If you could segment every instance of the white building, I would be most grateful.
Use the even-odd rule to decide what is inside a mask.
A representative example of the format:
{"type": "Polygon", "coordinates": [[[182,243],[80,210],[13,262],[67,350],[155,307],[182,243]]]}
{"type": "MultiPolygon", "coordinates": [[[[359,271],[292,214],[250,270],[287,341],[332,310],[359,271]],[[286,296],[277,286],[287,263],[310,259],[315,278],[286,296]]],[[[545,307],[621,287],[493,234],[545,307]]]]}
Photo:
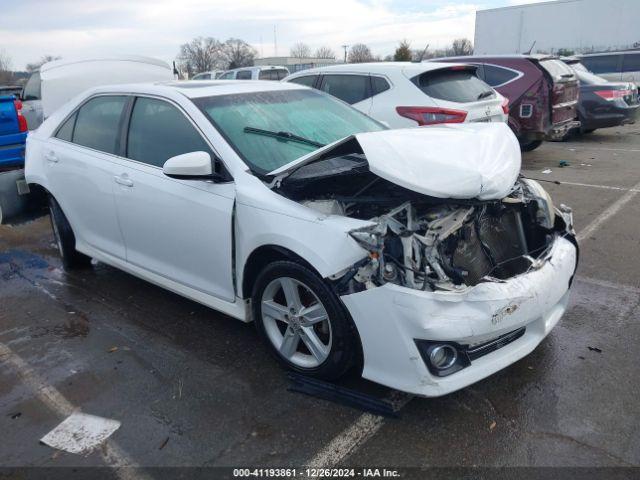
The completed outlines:
{"type": "Polygon", "coordinates": [[[307,58],[289,57],[284,56],[282,57],[266,57],[253,60],[255,66],[270,66],[268,65],[285,66],[292,73],[302,70],[331,65],[339,63],[336,59],[316,58],[311,57],[307,58]]]}
{"type": "Polygon", "coordinates": [[[640,47],[640,0],[559,0],[551,2],[539,3],[477,11],[475,29],[475,54],[502,54],[525,53],[534,45],[532,52],[552,53],[560,49],[566,49],[581,53],[596,51],[621,50],[640,47]]]}

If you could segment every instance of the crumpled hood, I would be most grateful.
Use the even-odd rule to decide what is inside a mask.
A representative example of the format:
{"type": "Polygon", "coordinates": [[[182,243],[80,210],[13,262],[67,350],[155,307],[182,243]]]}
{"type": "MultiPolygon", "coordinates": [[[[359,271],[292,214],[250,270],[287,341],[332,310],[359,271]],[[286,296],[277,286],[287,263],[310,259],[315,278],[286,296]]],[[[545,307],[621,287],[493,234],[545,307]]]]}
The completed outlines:
{"type": "Polygon", "coordinates": [[[503,123],[468,123],[464,124],[448,124],[433,126],[362,133],[347,137],[308,154],[291,163],[273,171],[271,175],[289,174],[304,165],[321,158],[326,158],[330,151],[354,139],[358,142],[367,160],[371,172],[385,179],[408,189],[433,197],[465,199],[477,198],[481,200],[499,199],[509,195],[520,171],[521,157],[518,141],[507,125],[503,123]]]}

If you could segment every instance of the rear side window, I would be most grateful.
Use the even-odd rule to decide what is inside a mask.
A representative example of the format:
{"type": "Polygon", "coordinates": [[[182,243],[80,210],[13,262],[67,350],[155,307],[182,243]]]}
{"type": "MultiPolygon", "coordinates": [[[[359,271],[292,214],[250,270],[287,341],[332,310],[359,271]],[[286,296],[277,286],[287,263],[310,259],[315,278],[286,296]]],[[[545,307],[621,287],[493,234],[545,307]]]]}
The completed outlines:
{"type": "Polygon", "coordinates": [[[264,70],[260,71],[259,78],[261,80],[272,80],[277,81],[282,79],[287,76],[287,71],[283,69],[271,69],[269,70],[264,70]]]}
{"type": "Polygon", "coordinates": [[[484,80],[489,86],[494,87],[499,86],[507,83],[513,80],[519,76],[519,73],[513,70],[504,68],[497,66],[484,64],[484,80]]]}
{"type": "Polygon", "coordinates": [[[623,54],[623,63],[622,72],[636,72],[640,71],[640,54],[623,54]]]}
{"type": "Polygon", "coordinates": [[[252,77],[252,72],[249,70],[241,70],[243,71],[238,71],[236,75],[236,79],[241,80],[250,80],[252,77]]]}
{"type": "Polygon", "coordinates": [[[73,133],[73,143],[111,154],[117,154],[117,141],[119,134],[119,125],[122,113],[127,97],[121,96],[100,96],[90,100],[79,109],[73,133]]]}
{"type": "Polygon", "coordinates": [[[302,85],[309,87],[313,87],[318,77],[318,75],[306,75],[308,76],[303,76],[294,78],[289,81],[292,83],[294,83],[302,85]]]}
{"type": "Polygon", "coordinates": [[[490,98],[495,95],[491,88],[483,81],[478,78],[473,70],[456,70],[446,69],[426,72],[413,79],[416,84],[424,93],[433,98],[454,102],[465,103],[476,101],[485,98],[490,98]]]}
{"type": "Polygon", "coordinates": [[[575,75],[574,71],[566,64],[560,60],[554,59],[550,60],[544,60],[539,63],[551,76],[555,80],[565,80],[573,78],[575,75]]]}
{"type": "Polygon", "coordinates": [[[72,140],[73,131],[77,113],[75,113],[65,121],[59,128],[55,136],[58,139],[66,141],[71,142],[72,140]]]}
{"type": "Polygon", "coordinates": [[[213,159],[213,154],[205,141],[184,114],[173,105],[161,100],[140,97],[136,99],[130,120],[127,142],[127,157],[157,167],[162,167],[166,161],[173,156],[196,151],[204,151],[210,154],[213,159]]]}
{"type": "Polygon", "coordinates": [[[592,72],[596,74],[603,73],[615,73],[619,72],[619,65],[620,55],[599,55],[601,56],[585,57],[581,59],[583,64],[592,72]]]}
{"type": "Polygon", "coordinates": [[[211,79],[211,75],[208,73],[202,73],[193,77],[194,80],[206,80],[211,79]]]}
{"type": "Polygon", "coordinates": [[[372,87],[372,94],[377,95],[385,91],[390,89],[390,86],[387,80],[381,77],[373,76],[371,77],[372,87]]]}
{"type": "Polygon", "coordinates": [[[321,90],[338,98],[349,104],[354,104],[364,100],[371,96],[369,86],[370,84],[368,75],[324,75],[322,83],[321,90]]]}
{"type": "Polygon", "coordinates": [[[41,81],[39,72],[34,72],[30,77],[26,84],[24,88],[23,97],[24,100],[37,100],[41,99],[41,81]]]}

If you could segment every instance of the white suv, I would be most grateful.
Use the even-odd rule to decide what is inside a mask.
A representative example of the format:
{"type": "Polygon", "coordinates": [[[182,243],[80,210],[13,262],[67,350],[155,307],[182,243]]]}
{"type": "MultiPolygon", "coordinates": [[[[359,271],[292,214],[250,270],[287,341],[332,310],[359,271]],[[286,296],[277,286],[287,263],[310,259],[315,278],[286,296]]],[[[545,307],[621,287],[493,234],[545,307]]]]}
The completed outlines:
{"type": "Polygon", "coordinates": [[[475,75],[476,66],[451,64],[396,62],[378,62],[372,63],[336,65],[302,71],[286,77],[283,81],[296,83],[324,91],[337,97],[366,114],[395,128],[401,128],[444,123],[485,122],[506,122],[508,118],[508,100],[475,75]]]}

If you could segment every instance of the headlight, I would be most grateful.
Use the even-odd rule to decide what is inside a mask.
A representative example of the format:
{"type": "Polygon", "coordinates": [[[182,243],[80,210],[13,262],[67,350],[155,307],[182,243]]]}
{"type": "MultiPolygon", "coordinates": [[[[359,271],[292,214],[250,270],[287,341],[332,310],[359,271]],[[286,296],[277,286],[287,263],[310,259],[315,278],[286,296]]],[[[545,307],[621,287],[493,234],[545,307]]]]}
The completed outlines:
{"type": "Polygon", "coordinates": [[[532,196],[536,201],[538,205],[538,209],[536,213],[536,220],[538,224],[547,229],[552,229],[555,223],[555,208],[552,199],[548,193],[537,181],[529,179],[522,179],[522,183],[526,186],[532,196]]]}

